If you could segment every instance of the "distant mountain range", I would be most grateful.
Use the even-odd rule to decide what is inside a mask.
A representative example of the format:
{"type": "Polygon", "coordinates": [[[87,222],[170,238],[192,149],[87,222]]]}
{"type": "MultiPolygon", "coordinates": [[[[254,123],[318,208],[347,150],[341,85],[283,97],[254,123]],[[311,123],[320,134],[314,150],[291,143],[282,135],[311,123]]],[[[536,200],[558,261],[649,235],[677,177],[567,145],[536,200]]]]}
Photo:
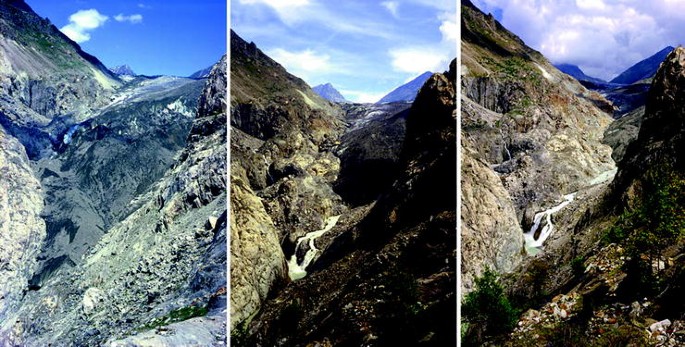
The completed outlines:
{"type": "Polygon", "coordinates": [[[431,77],[433,73],[428,71],[420,75],[415,78],[409,82],[395,89],[380,99],[377,103],[402,102],[413,102],[419,90],[423,85],[427,79],[431,77]]]}
{"type": "Polygon", "coordinates": [[[586,75],[577,65],[569,64],[556,64],[555,67],[561,71],[573,77],[579,81],[589,81],[595,83],[606,83],[606,81],[593,77],[586,75]]]}
{"type": "Polygon", "coordinates": [[[120,65],[109,69],[111,72],[118,75],[135,76],[137,75],[132,69],[130,66],[126,65],[120,65]]]}
{"type": "Polygon", "coordinates": [[[325,83],[327,84],[317,85],[311,89],[323,98],[333,102],[339,102],[341,103],[350,102],[341,95],[339,91],[334,88],[331,83],[325,83]]]}
{"type": "Polygon", "coordinates": [[[637,63],[626,70],[610,81],[610,83],[625,84],[631,84],[644,79],[649,78],[654,76],[662,62],[670,52],[674,50],[674,47],[669,46],[649,57],[637,63]]]}

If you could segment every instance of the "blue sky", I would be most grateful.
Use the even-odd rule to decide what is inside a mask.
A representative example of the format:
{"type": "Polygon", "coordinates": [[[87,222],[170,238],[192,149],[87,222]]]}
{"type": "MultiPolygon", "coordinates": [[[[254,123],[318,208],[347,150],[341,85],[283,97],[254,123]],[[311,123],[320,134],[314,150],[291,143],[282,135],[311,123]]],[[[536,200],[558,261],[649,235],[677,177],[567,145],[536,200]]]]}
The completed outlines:
{"type": "Polygon", "coordinates": [[[457,37],[456,0],[409,0],[387,1],[352,0],[231,0],[231,26],[245,41],[252,41],[268,55],[281,64],[291,73],[302,78],[311,86],[329,82],[349,100],[360,102],[375,102],[393,89],[426,71],[441,72],[447,70],[451,60],[456,57],[457,37]]]}
{"type": "Polygon", "coordinates": [[[685,28],[685,0],[568,0],[564,1],[550,0],[473,0],[474,4],[486,13],[491,12],[500,20],[503,25],[522,39],[530,46],[538,50],[554,63],[569,63],[577,65],[588,75],[609,80],[637,62],[650,56],[667,46],[677,46],[683,43],[685,28]]]}
{"type": "Polygon", "coordinates": [[[48,17],[53,24],[74,40],[79,43],[83,50],[97,57],[108,67],[127,64],[137,73],[149,75],[168,75],[185,76],[216,63],[226,51],[227,33],[227,5],[225,0],[177,1],[173,0],[122,0],[118,1],[102,0],[25,0],[40,17],[48,17]]]}

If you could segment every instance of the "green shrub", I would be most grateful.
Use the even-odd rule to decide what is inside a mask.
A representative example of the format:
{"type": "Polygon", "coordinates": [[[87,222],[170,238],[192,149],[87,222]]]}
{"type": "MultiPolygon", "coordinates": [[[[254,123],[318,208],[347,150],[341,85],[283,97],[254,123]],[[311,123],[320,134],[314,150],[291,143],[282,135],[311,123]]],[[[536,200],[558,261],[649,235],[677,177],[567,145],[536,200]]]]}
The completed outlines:
{"type": "Polygon", "coordinates": [[[574,275],[574,276],[579,277],[583,275],[585,271],[585,263],[584,265],[585,259],[581,256],[579,256],[574,258],[571,262],[571,268],[574,275]]]}
{"type": "Polygon", "coordinates": [[[462,312],[464,319],[468,324],[468,329],[464,341],[464,345],[479,345],[489,337],[496,337],[510,332],[515,326],[518,320],[519,312],[510,302],[504,291],[499,281],[497,274],[488,268],[481,276],[475,280],[475,290],[467,295],[464,299],[462,306],[462,312]]]}

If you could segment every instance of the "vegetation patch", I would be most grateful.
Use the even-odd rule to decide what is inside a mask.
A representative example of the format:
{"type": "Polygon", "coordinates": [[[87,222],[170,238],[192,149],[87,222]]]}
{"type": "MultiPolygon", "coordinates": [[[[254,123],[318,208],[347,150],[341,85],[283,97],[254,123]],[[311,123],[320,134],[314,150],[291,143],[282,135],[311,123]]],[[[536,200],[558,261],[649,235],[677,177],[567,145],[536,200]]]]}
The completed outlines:
{"type": "Polygon", "coordinates": [[[464,346],[479,346],[490,338],[504,335],[512,331],[518,320],[520,311],[513,306],[507,297],[496,273],[490,269],[486,269],[481,277],[475,279],[475,290],[466,295],[462,304],[462,313],[466,324],[462,323],[462,327],[466,327],[463,337],[464,346]]]}
{"type": "Polygon", "coordinates": [[[633,295],[652,295],[660,289],[662,253],[669,246],[682,240],[685,235],[685,176],[669,168],[662,167],[648,171],[642,183],[642,201],[632,209],[628,209],[619,216],[616,223],[607,230],[603,236],[603,242],[608,243],[618,243],[624,245],[629,260],[626,265],[627,278],[626,285],[634,286],[640,290],[633,291],[633,295]]]}
{"type": "Polygon", "coordinates": [[[158,328],[164,326],[174,323],[187,320],[191,318],[197,317],[204,316],[208,313],[208,308],[205,306],[194,306],[189,306],[177,309],[170,312],[166,315],[162,317],[155,319],[141,327],[135,330],[140,332],[158,328]]]}

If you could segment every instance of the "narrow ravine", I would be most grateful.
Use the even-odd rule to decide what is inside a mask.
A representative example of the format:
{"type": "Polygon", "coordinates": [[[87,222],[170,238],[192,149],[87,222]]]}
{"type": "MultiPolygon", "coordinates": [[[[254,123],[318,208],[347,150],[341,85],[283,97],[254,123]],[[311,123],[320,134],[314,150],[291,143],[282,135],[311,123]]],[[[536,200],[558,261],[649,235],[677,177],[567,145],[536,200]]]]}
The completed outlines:
{"type": "Polygon", "coordinates": [[[324,228],[319,230],[307,233],[305,236],[298,238],[295,250],[293,254],[288,261],[289,276],[292,281],[304,278],[307,274],[306,269],[310,264],[319,250],[315,247],[315,240],[333,228],[336,224],[341,216],[339,215],[330,217],[326,220],[326,224],[324,228]],[[301,263],[297,263],[297,255],[300,248],[306,241],[309,247],[301,263]]]}
{"type": "Polygon", "coordinates": [[[546,240],[552,233],[554,229],[551,218],[553,214],[559,211],[572,202],[576,194],[576,192],[563,196],[564,201],[558,205],[544,211],[536,213],[534,219],[534,223],[529,232],[524,233],[525,247],[527,254],[532,255],[538,254],[542,249],[543,245],[546,240]],[[544,222],[544,225],[537,238],[534,237],[537,231],[544,222]]]}

